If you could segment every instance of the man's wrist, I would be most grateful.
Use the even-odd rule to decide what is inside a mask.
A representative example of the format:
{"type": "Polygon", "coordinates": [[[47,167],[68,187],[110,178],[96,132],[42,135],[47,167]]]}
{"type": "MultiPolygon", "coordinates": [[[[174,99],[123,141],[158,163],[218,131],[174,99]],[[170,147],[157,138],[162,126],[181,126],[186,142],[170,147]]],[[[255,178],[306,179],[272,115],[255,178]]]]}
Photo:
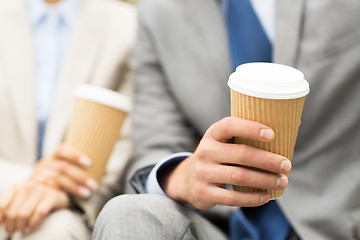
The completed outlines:
{"type": "Polygon", "coordinates": [[[189,196],[187,189],[188,189],[184,184],[184,180],[188,179],[187,178],[187,177],[183,175],[185,174],[189,171],[185,170],[189,168],[185,165],[187,165],[189,157],[187,157],[182,161],[180,162],[175,166],[167,173],[167,177],[164,181],[162,187],[164,191],[168,197],[179,202],[187,203],[188,201],[185,197],[185,196],[189,196]]]}
{"type": "Polygon", "coordinates": [[[150,173],[147,179],[146,186],[146,192],[149,193],[162,195],[166,195],[160,183],[160,182],[164,181],[165,176],[162,175],[164,174],[168,174],[167,170],[171,171],[174,170],[177,165],[189,156],[193,155],[191,154],[193,153],[186,152],[183,152],[174,154],[168,156],[163,159],[157,164],[155,166],[150,173]]]}
{"type": "Polygon", "coordinates": [[[182,161],[178,161],[171,164],[167,164],[166,166],[158,168],[157,175],[158,182],[165,193],[166,195],[168,191],[169,179],[170,178],[172,173],[174,170],[182,161]]]}

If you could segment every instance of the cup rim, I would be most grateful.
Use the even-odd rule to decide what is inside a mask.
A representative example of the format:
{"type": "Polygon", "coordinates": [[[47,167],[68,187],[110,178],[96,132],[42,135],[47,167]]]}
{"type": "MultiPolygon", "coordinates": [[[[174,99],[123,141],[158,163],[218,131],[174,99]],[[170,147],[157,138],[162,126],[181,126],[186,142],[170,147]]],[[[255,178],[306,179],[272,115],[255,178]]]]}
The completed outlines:
{"type": "Polygon", "coordinates": [[[98,103],[112,107],[126,112],[130,112],[131,110],[131,103],[129,98],[123,94],[120,93],[112,90],[97,86],[88,84],[83,84],[81,85],[75,89],[73,93],[74,97],[77,98],[86,100],[98,103]]]}
{"type": "Polygon", "coordinates": [[[292,67],[275,63],[254,62],[243,64],[237,67],[235,72],[234,72],[229,76],[228,85],[231,89],[242,94],[260,98],[273,99],[294,99],[306,96],[310,91],[309,84],[305,79],[303,73],[297,69],[292,67]],[[287,77],[289,81],[284,81],[287,77]],[[279,79],[278,81],[274,81],[274,79],[279,79]],[[253,77],[251,74],[257,75],[253,77]]]}

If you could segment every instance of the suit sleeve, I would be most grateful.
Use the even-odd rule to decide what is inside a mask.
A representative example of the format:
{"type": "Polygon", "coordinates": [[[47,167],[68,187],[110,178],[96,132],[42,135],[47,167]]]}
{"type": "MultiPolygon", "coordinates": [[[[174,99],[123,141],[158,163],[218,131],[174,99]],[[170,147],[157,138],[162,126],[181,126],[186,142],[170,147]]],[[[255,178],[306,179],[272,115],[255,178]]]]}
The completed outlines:
{"type": "Polygon", "coordinates": [[[144,185],[148,175],[155,164],[168,155],[179,152],[192,152],[194,148],[194,133],[183,114],[169,86],[168,81],[171,76],[168,75],[160,57],[159,50],[162,46],[156,39],[156,26],[151,27],[151,21],[154,16],[162,16],[153,11],[155,7],[146,5],[146,0],[144,3],[139,5],[139,27],[136,45],[131,65],[133,70],[135,83],[135,107],[132,116],[133,128],[134,153],[127,170],[127,181],[129,185],[127,189],[131,189],[136,192],[144,192],[144,185]]]}
{"type": "Polygon", "coordinates": [[[0,195],[7,189],[14,184],[22,182],[25,182],[32,173],[33,171],[33,166],[17,163],[5,160],[5,159],[0,158],[0,195]]]}

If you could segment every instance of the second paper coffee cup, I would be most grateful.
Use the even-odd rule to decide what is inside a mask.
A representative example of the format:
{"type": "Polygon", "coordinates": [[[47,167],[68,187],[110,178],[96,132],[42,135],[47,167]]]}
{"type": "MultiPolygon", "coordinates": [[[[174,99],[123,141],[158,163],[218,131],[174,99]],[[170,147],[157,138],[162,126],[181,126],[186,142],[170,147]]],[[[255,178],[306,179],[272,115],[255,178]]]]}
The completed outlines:
{"type": "Polygon", "coordinates": [[[91,159],[92,163],[86,170],[99,184],[105,172],[106,166],[115,144],[120,135],[120,131],[131,107],[130,100],[125,96],[117,92],[91,85],[83,85],[74,91],[75,100],[71,117],[64,142],[69,145],[82,152],[91,159]]]}
{"type": "MultiPolygon", "coordinates": [[[[236,71],[230,75],[228,85],[231,89],[231,116],[237,117],[253,121],[259,122],[273,129],[275,133],[275,138],[272,142],[266,143],[247,139],[235,138],[234,143],[248,145],[275,153],[283,156],[291,160],[293,155],[295,145],[301,118],[305,97],[309,92],[309,85],[301,71],[291,67],[279,64],[258,62],[244,64],[237,67],[236,71]]],[[[233,186],[234,190],[245,192],[269,191],[272,200],[284,194],[284,190],[278,190],[260,189],[241,186],[233,186]]]]}

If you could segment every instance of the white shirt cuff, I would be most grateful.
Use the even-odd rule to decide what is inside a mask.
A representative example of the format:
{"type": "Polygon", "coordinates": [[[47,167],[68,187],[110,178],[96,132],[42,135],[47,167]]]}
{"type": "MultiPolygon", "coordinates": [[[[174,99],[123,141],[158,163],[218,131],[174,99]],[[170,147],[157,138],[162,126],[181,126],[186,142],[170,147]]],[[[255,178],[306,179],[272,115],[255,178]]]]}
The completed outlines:
{"type": "Polygon", "coordinates": [[[186,152],[181,152],[179,153],[172,154],[166,157],[156,164],[150,173],[147,180],[146,185],[146,192],[148,193],[161,195],[166,196],[165,192],[162,189],[158,180],[158,170],[166,166],[174,164],[178,164],[182,161],[188,157],[192,155],[192,153],[186,152]]]}

